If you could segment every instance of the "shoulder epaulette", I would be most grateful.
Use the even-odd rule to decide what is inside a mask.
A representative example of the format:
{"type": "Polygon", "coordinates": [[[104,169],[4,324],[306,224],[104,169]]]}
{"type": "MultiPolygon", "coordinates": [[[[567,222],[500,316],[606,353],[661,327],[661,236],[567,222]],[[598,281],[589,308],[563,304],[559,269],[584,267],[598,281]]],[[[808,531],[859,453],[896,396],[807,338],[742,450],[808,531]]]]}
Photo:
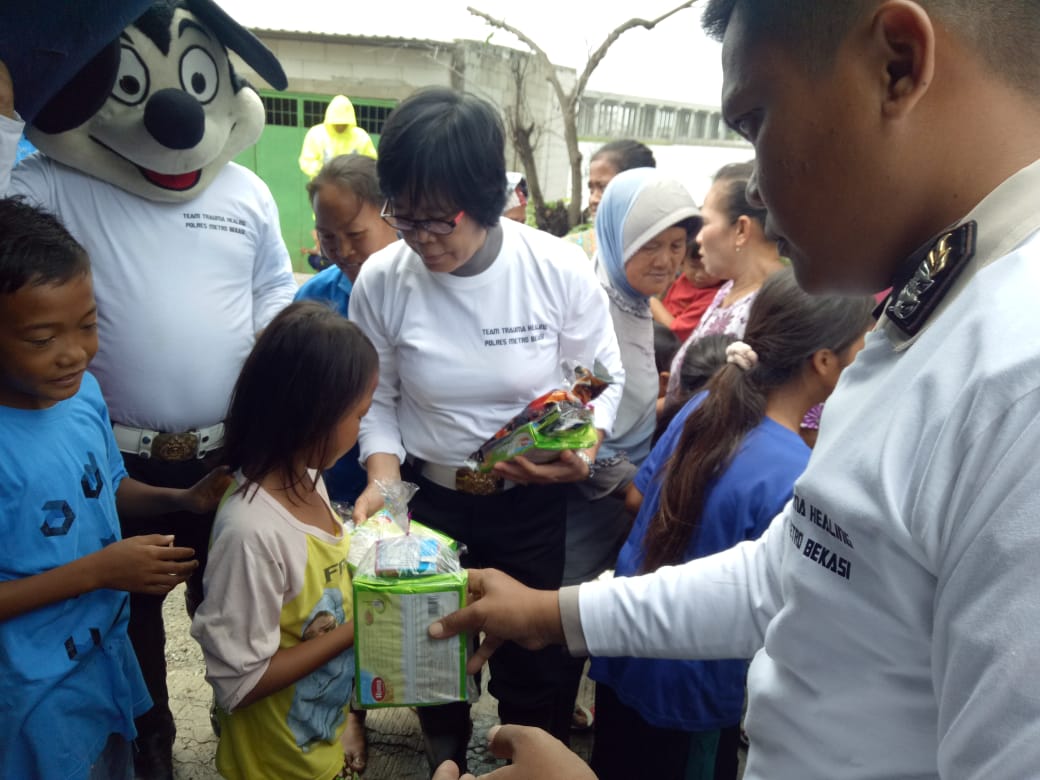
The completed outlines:
{"type": "Polygon", "coordinates": [[[939,305],[968,262],[975,256],[976,222],[969,221],[942,235],[909,263],[910,273],[901,286],[897,283],[885,304],[885,312],[889,320],[908,337],[916,335],[939,305]]]}

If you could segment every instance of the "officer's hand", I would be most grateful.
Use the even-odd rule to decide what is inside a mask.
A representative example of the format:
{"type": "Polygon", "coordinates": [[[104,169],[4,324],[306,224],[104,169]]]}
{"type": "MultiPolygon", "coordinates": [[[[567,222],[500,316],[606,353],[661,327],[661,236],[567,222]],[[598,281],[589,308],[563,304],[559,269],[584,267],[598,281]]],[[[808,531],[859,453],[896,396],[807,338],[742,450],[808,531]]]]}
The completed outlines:
{"type": "Polygon", "coordinates": [[[529,588],[500,571],[492,569],[470,569],[468,573],[468,606],[443,617],[430,626],[429,633],[433,638],[448,638],[464,631],[472,633],[485,632],[485,639],[466,665],[468,673],[476,673],[504,640],[511,640],[528,649],[536,650],[551,644],[562,644],[565,640],[562,627],[557,591],[543,591],[529,588]]]}

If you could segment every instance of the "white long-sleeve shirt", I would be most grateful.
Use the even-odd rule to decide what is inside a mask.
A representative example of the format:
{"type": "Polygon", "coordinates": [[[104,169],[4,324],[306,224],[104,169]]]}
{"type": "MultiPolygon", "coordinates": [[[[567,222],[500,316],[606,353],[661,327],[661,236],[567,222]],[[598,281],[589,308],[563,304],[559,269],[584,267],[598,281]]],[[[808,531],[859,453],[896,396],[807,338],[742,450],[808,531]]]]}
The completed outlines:
{"type": "Polygon", "coordinates": [[[360,438],[362,462],[373,453],[390,453],[403,460],[405,453],[435,463],[462,467],[466,457],[537,396],[562,385],[561,360],[571,358],[591,368],[597,359],[617,381],[593,402],[595,425],[609,434],[616,414],[624,375],[605,294],[581,250],[550,235],[502,219],[503,245],[492,266],[470,278],[427,271],[421,260],[402,240],[368,258],[351,294],[350,316],[375,344],[380,360],[379,382],[370,411],[362,422],[360,438]]]}
{"type": "Polygon", "coordinates": [[[23,123],[0,116],[0,194],[21,194],[57,215],[90,256],[99,316],[99,350],[90,367],[100,384],[114,422],[163,431],[183,431],[223,420],[234,383],[258,330],[291,301],[296,291],[290,260],[280,234],[277,208],[266,185],[249,170],[230,162],[204,191],[187,203],[152,202],[36,154],[11,171],[23,123]]]}
{"type": "Polygon", "coordinates": [[[1036,778],[1040,772],[1040,680],[1035,669],[1040,637],[1040,503],[1040,242],[1040,162],[1011,177],[968,215],[979,227],[976,257],[922,331],[909,341],[884,319],[828,400],[816,450],[791,502],[759,541],[652,575],[583,585],[560,596],[566,626],[578,616],[584,637],[569,634],[571,648],[599,655],[705,658],[755,656],[749,675],[748,729],[751,744],[746,779],[861,780],[1036,778]]]}

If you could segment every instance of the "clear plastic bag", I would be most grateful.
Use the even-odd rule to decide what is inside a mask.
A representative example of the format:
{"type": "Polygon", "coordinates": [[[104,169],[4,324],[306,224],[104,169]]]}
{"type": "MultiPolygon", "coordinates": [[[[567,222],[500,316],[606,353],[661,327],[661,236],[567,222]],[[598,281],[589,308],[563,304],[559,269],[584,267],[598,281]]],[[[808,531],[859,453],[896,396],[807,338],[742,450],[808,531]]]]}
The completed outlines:
{"type": "Polygon", "coordinates": [[[385,507],[355,529],[347,562],[352,562],[358,703],[364,708],[431,705],[467,700],[477,695],[465,670],[468,653],[468,635],[462,634],[447,640],[434,640],[428,636],[428,626],[437,619],[466,605],[467,575],[459,564],[459,546],[455,541],[409,518],[408,502],[419,488],[408,482],[377,483],[385,500],[385,507]]]}

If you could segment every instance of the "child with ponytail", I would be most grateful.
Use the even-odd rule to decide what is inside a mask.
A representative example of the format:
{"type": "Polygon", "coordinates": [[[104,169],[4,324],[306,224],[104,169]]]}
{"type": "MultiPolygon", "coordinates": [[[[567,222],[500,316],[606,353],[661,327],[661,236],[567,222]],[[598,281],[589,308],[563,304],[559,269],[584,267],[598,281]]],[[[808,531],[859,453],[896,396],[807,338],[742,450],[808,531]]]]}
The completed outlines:
{"type": "MultiPolygon", "coordinates": [[[[798,434],[805,412],[831,395],[841,373],[862,346],[864,334],[872,324],[872,299],[809,295],[799,288],[789,268],[767,278],[751,308],[744,338],[727,346],[727,360],[705,387],[679,411],[642,466],[633,484],[643,498],[632,530],[619,555],[615,574],[625,577],[706,556],[759,536],[792,495],[794,482],[807,465],[810,451],[798,434]]],[[[720,730],[735,732],[742,711],[746,660],[690,661],[619,658],[595,658],[589,675],[596,681],[596,738],[591,764],[600,780],[641,776],[676,780],[713,777],[720,730]]],[[[735,748],[721,757],[736,768],[735,748]]]]}

